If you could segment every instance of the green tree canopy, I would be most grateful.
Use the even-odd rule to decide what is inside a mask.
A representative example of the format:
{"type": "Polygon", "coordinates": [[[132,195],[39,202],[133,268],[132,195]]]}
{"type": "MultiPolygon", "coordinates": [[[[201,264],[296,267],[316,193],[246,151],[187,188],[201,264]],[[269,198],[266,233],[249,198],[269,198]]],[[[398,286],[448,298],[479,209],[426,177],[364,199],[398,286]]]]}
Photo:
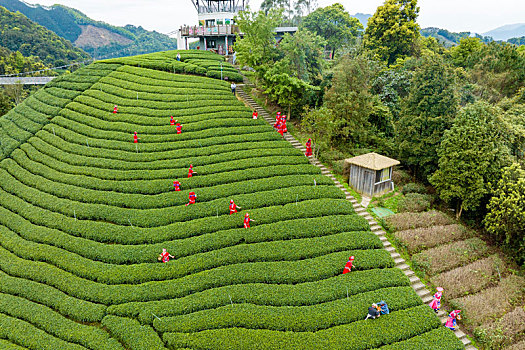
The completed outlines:
{"type": "Polygon", "coordinates": [[[514,163],[509,167],[504,168],[502,177],[498,182],[491,199],[487,207],[488,212],[484,220],[485,226],[488,232],[495,236],[499,240],[504,242],[512,247],[514,251],[517,251],[521,261],[525,261],[525,171],[521,169],[519,164],[514,163]]]}
{"type": "Polygon", "coordinates": [[[439,161],[439,169],[430,177],[430,182],[436,189],[440,197],[447,202],[455,202],[457,206],[457,217],[461,216],[463,210],[474,210],[481,206],[490,192],[490,183],[497,183],[501,175],[501,169],[510,164],[510,158],[508,150],[505,144],[505,135],[503,123],[498,115],[499,110],[485,102],[479,101],[463,108],[458,114],[451,129],[445,132],[443,141],[438,149],[439,161]]]}
{"type": "Polygon", "coordinates": [[[339,2],[327,7],[317,9],[304,18],[301,24],[300,28],[305,28],[314,33],[324,38],[327,43],[327,48],[332,51],[333,58],[336,50],[351,42],[356,38],[363,27],[359,20],[350,16],[339,2]]]}
{"type": "Polygon", "coordinates": [[[390,64],[394,63],[397,58],[402,58],[413,55],[417,52],[417,41],[420,36],[420,28],[416,21],[419,11],[417,4],[417,0],[386,0],[384,5],[378,7],[374,15],[368,20],[368,24],[364,36],[364,43],[365,47],[375,53],[383,60],[390,64]]]}
{"type": "Polygon", "coordinates": [[[451,127],[457,110],[457,101],[454,93],[453,74],[440,58],[432,57],[424,60],[420,68],[415,72],[411,82],[408,96],[404,101],[400,117],[396,126],[400,159],[410,166],[419,177],[425,180],[437,169],[438,159],[437,148],[441,142],[444,132],[451,127]]]}
{"type": "Polygon", "coordinates": [[[470,58],[472,55],[478,52],[483,48],[483,44],[479,38],[475,37],[469,37],[460,39],[459,45],[455,46],[450,49],[450,54],[452,58],[454,63],[458,66],[467,67],[471,65],[470,58]]]}

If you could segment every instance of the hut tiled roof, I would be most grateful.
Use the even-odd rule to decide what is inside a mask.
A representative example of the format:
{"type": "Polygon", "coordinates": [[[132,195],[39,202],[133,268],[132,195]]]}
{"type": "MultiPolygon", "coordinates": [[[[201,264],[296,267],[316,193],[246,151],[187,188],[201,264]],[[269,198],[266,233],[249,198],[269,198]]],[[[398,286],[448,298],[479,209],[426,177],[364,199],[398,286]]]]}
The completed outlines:
{"type": "Polygon", "coordinates": [[[380,170],[394,166],[400,164],[400,162],[394,159],[372,152],[370,153],[348,159],[345,160],[345,162],[359,166],[365,168],[375,170],[380,170]]]}

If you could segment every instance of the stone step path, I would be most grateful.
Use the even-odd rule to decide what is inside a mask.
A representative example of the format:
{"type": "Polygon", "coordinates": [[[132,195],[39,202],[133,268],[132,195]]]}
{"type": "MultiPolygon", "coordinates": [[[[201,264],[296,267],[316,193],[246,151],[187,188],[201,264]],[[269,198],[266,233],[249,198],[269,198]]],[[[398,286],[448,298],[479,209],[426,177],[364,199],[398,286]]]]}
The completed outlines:
{"type": "MultiPolygon", "coordinates": [[[[327,176],[333,180],[336,186],[340,188],[345,194],[347,200],[351,202],[357,214],[363,217],[368,221],[371,231],[377,235],[383,243],[384,247],[391,255],[395,263],[395,267],[400,268],[409,279],[412,287],[425,304],[431,303],[433,295],[431,293],[410,268],[410,267],[395,249],[387,239],[386,234],[366,209],[371,198],[364,197],[360,205],[350,193],[320,161],[313,157],[309,157],[310,163],[320,168],[323,175],[327,176]]],[[[247,94],[240,88],[237,92],[238,96],[253,110],[257,110],[260,116],[272,126],[275,121],[275,117],[270,115],[261,107],[247,94]]],[[[466,350],[471,350],[476,349],[471,343],[466,334],[459,330],[455,330],[455,334],[462,342],[466,346],[466,350]]],[[[306,151],[305,147],[292,136],[288,133],[285,133],[284,138],[288,141],[296,148],[304,152],[306,151]]],[[[447,315],[444,311],[440,311],[437,315],[441,318],[442,323],[446,323],[447,315]]]]}

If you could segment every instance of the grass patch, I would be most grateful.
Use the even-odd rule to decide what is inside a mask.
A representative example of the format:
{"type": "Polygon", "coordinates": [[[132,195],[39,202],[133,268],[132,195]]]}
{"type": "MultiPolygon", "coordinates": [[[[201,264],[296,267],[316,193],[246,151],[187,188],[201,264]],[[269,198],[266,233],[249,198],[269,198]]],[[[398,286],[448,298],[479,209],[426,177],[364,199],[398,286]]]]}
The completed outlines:
{"type": "Polygon", "coordinates": [[[472,238],[462,241],[460,241],[444,245],[421,252],[412,256],[412,260],[415,267],[421,270],[430,276],[452,269],[474,261],[489,254],[490,250],[484,241],[478,238],[472,238]]]}
{"type": "Polygon", "coordinates": [[[447,300],[478,292],[488,286],[492,283],[498,281],[501,274],[505,272],[505,267],[503,262],[496,254],[487,258],[481,259],[465,266],[459,267],[447,272],[437,275],[431,279],[432,284],[445,288],[445,296],[447,300]]]}
{"type": "Polygon", "coordinates": [[[455,223],[454,220],[442,212],[435,210],[421,213],[401,213],[385,218],[384,222],[387,228],[394,231],[400,231],[424,227],[429,227],[439,225],[449,225],[455,223]]]}
{"type": "Polygon", "coordinates": [[[394,233],[394,237],[401,245],[405,247],[410,254],[414,254],[422,251],[426,249],[435,247],[440,245],[467,238],[470,232],[463,226],[458,224],[453,224],[451,225],[441,225],[428,227],[424,227],[401,231],[394,233]]]}
{"type": "Polygon", "coordinates": [[[431,196],[426,194],[413,193],[409,193],[404,196],[400,198],[397,207],[397,212],[423,212],[429,210],[431,206],[431,196]]]}
{"type": "Polygon", "coordinates": [[[454,309],[461,309],[465,324],[476,326],[488,320],[503,316],[508,311],[518,302],[522,300],[524,296],[525,279],[516,275],[510,275],[502,280],[497,286],[486,289],[476,294],[454,299],[449,302],[454,309]]]}

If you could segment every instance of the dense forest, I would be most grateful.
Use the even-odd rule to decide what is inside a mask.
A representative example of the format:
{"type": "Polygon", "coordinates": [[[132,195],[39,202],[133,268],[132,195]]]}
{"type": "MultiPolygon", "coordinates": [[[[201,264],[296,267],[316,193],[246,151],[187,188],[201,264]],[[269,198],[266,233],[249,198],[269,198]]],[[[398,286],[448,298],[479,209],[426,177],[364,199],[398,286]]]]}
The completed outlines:
{"type": "Polygon", "coordinates": [[[449,38],[460,43],[449,48],[435,38],[421,35],[417,19],[419,11],[416,0],[387,0],[368,21],[366,29],[339,4],[308,11],[311,1],[297,1],[302,12],[293,12],[293,6],[281,9],[279,0],[265,0],[261,12],[239,14],[237,21],[247,35],[236,43],[237,59],[242,66],[253,67],[255,81],[269,99],[279,104],[302,130],[312,136],[319,158],[341,172],[344,158],[374,151],[399,159],[415,178],[433,188],[441,200],[456,211],[456,216],[483,230],[496,241],[508,247],[522,264],[525,258],[524,224],[525,220],[525,47],[466,35],[449,38]],[[292,36],[287,35],[277,45],[271,31],[278,24],[301,15],[298,32],[292,36]]]}
{"type": "Polygon", "coordinates": [[[153,31],[148,31],[140,27],[129,25],[122,27],[113,26],[104,22],[93,20],[78,10],[61,5],[54,5],[50,7],[44,7],[39,5],[29,6],[20,0],[0,0],[0,5],[11,11],[18,11],[34,21],[73,43],[95,57],[99,58],[107,58],[128,56],[167,50],[172,50],[177,48],[176,40],[172,39],[166,35],[153,31]],[[97,29],[89,33],[83,33],[88,25],[97,29]],[[106,42],[108,37],[112,38],[110,43],[106,42]]]}

